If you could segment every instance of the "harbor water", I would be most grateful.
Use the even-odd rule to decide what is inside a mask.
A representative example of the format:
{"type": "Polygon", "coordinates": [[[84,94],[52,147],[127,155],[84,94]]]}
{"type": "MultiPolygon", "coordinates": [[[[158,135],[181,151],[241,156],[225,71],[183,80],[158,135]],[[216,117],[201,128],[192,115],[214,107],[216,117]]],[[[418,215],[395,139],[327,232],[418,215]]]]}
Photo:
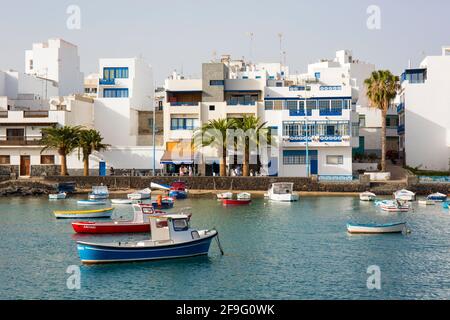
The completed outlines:
{"type": "MultiPolygon", "coordinates": [[[[450,299],[450,213],[440,205],[424,206],[414,203],[412,212],[398,214],[382,212],[371,203],[360,202],[357,197],[302,197],[298,203],[274,203],[256,198],[249,207],[225,207],[212,198],[190,199],[177,201],[172,213],[184,207],[192,207],[192,226],[200,229],[217,228],[225,255],[221,257],[217,244],[213,242],[208,256],[174,260],[89,266],[81,266],[76,247],[76,240],[91,240],[101,242],[120,241],[149,238],[147,234],[91,236],[75,235],[68,220],[56,220],[52,210],[78,209],[76,199],[53,201],[43,198],[0,198],[0,299],[259,299],[450,299]],[[371,235],[348,235],[345,224],[350,221],[359,223],[378,222],[407,221],[411,234],[371,235]],[[368,289],[367,279],[372,275],[367,269],[373,265],[380,270],[380,289],[368,289]],[[72,266],[80,266],[80,290],[73,290],[67,284],[72,266]]],[[[133,209],[129,206],[116,206],[114,218],[131,218],[133,209]]]]}

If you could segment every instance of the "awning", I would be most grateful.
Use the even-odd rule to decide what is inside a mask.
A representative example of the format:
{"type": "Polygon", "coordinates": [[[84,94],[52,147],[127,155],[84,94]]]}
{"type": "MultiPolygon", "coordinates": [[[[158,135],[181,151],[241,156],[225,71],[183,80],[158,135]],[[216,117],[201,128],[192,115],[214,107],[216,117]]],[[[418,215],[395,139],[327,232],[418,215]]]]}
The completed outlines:
{"type": "Polygon", "coordinates": [[[174,164],[178,165],[183,164],[194,164],[194,152],[190,141],[188,142],[171,142],[167,143],[167,149],[164,153],[161,159],[161,164],[174,164]]]}

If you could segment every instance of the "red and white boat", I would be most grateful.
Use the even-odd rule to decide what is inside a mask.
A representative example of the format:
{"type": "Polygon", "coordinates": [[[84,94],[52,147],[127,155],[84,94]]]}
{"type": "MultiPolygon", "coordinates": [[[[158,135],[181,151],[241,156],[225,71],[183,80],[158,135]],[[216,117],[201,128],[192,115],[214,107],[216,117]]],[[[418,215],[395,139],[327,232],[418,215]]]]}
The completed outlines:
{"type": "Polygon", "coordinates": [[[76,233],[93,234],[101,234],[124,233],[139,233],[150,232],[150,224],[149,217],[153,215],[159,215],[165,212],[155,210],[151,204],[137,204],[133,206],[134,214],[133,220],[125,221],[127,220],[117,220],[109,222],[75,222],[71,224],[76,233]]]}
{"type": "Polygon", "coordinates": [[[222,204],[226,206],[227,205],[248,205],[250,204],[252,200],[250,199],[223,199],[222,202],[222,204]]]}

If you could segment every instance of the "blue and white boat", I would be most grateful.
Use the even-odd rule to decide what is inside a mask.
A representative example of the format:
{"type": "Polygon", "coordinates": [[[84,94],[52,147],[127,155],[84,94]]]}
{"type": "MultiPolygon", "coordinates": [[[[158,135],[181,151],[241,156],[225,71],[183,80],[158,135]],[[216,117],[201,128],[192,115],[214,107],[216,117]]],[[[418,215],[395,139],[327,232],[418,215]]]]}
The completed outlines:
{"type": "Polygon", "coordinates": [[[92,191],[93,192],[89,193],[89,199],[94,200],[104,199],[108,199],[109,197],[109,192],[107,186],[103,186],[94,186],[92,187],[92,191]]]}
{"type": "Polygon", "coordinates": [[[406,222],[394,222],[396,223],[380,224],[371,223],[367,224],[363,224],[347,223],[347,231],[350,233],[362,233],[367,234],[390,233],[400,233],[406,230],[406,222]]]}
{"type": "Polygon", "coordinates": [[[107,202],[104,200],[94,200],[88,199],[90,200],[78,200],[77,203],[79,205],[83,205],[87,206],[92,205],[92,206],[97,205],[106,205],[107,202]]]}
{"type": "Polygon", "coordinates": [[[169,186],[171,185],[160,184],[152,182],[151,183],[151,189],[161,190],[165,191],[169,191],[171,187],[169,186]]]}
{"type": "Polygon", "coordinates": [[[442,202],[447,200],[447,196],[448,195],[437,192],[438,193],[435,193],[428,195],[427,200],[435,201],[438,202],[442,202]]]}
{"type": "Polygon", "coordinates": [[[150,217],[151,239],[147,240],[130,242],[100,243],[82,242],[77,242],[77,248],[82,263],[87,264],[95,264],[125,262],[131,262],[190,257],[194,256],[207,255],[210,247],[211,241],[218,236],[217,230],[200,230],[192,229],[189,224],[190,216],[183,214],[162,214],[150,217]]]}

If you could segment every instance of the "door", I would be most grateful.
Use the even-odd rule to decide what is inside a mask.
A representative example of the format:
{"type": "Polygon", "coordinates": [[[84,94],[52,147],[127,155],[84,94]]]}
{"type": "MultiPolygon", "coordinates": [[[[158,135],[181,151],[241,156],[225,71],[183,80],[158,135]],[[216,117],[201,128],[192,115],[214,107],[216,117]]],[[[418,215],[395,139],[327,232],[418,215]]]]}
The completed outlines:
{"type": "Polygon", "coordinates": [[[308,153],[310,164],[310,174],[313,175],[317,175],[318,173],[318,151],[316,150],[310,150],[308,153]]]}
{"type": "Polygon", "coordinates": [[[30,156],[21,156],[20,159],[20,176],[30,176],[30,156]]]}

